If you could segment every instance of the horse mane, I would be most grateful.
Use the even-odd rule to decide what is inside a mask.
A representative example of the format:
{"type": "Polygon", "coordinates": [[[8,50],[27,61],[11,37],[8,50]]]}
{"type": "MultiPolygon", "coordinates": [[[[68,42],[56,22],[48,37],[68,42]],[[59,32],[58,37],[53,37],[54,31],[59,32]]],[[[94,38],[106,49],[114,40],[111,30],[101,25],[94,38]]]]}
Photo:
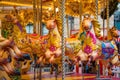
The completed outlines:
{"type": "Polygon", "coordinates": [[[115,26],[113,26],[110,30],[109,28],[108,35],[108,39],[111,40],[112,40],[114,36],[113,31],[117,30],[115,26]]]}
{"type": "Polygon", "coordinates": [[[89,20],[91,21],[92,25],[95,35],[98,39],[101,37],[100,31],[101,31],[99,22],[95,19],[87,18],[85,18],[82,22],[81,26],[80,24],[80,29],[78,37],[79,37],[80,34],[84,32],[83,29],[83,21],[88,19],[89,20]]]}
{"type": "Polygon", "coordinates": [[[55,20],[57,25],[58,31],[61,37],[62,35],[62,23],[61,18],[57,17],[56,18],[55,20]]]}
{"type": "Polygon", "coordinates": [[[99,40],[101,37],[101,32],[100,34],[101,31],[99,21],[95,19],[93,19],[92,22],[93,28],[96,36],[99,40]]]}

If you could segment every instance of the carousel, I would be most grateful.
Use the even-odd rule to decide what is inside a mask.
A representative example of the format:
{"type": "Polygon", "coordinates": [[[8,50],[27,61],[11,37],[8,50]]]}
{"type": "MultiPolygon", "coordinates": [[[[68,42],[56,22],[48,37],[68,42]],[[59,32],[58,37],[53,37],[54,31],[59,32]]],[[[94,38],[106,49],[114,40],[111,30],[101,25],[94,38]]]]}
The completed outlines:
{"type": "Polygon", "coordinates": [[[119,14],[120,8],[119,4],[120,0],[25,0],[27,1],[21,0],[0,0],[0,80],[119,80],[120,78],[120,28],[119,24],[120,24],[119,14]]]}

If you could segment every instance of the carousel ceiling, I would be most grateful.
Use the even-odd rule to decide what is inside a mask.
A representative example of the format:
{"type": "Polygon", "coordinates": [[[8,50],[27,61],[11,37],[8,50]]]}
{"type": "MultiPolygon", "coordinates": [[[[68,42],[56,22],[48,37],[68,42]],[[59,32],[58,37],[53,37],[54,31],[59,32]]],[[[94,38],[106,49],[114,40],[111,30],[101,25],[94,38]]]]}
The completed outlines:
{"type": "MultiPolygon", "coordinates": [[[[66,0],[65,7],[66,5],[66,14],[68,15],[75,16],[79,16],[80,12],[79,11],[81,10],[81,14],[89,13],[90,14],[95,15],[96,7],[96,0],[66,0]],[[80,1],[82,5],[82,10],[80,8],[80,1]]],[[[10,6],[15,6],[23,8],[20,6],[31,7],[32,9],[33,5],[33,0],[0,0],[0,3],[1,7],[10,6]]],[[[43,12],[45,12],[47,10],[55,10],[52,8],[57,7],[58,7],[57,0],[42,0],[42,4],[43,12]]],[[[105,7],[106,4],[104,3],[108,0],[98,0],[98,14],[100,14],[100,13],[106,6],[105,7]]],[[[37,0],[35,1],[39,1],[41,0],[37,0]]],[[[117,0],[119,1],[120,1],[120,0],[117,0]]]]}

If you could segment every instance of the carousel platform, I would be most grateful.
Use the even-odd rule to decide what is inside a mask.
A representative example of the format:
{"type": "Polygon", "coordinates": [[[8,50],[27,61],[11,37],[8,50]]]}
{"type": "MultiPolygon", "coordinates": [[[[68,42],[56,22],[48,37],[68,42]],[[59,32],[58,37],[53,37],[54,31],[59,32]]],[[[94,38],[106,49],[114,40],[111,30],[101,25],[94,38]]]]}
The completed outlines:
{"type": "MultiPolygon", "coordinates": [[[[69,73],[71,74],[66,74],[65,80],[120,80],[120,78],[112,77],[104,76],[99,77],[101,78],[96,78],[96,74],[84,74],[84,76],[80,75],[82,74],[69,73]]],[[[44,80],[62,80],[61,76],[62,78],[62,74],[57,75],[57,79],[56,79],[55,74],[50,75],[50,73],[49,72],[45,72],[43,73],[42,74],[42,78],[40,79],[44,80]]],[[[39,74],[35,74],[35,75],[32,73],[29,73],[25,74],[21,76],[23,78],[20,80],[39,80],[39,74]]]]}

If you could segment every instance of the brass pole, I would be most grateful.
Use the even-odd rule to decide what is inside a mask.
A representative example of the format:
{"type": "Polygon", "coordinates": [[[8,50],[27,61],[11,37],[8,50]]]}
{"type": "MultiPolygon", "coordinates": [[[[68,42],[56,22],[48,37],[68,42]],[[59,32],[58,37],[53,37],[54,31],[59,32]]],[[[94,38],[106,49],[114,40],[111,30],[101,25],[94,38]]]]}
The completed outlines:
{"type": "Polygon", "coordinates": [[[65,80],[65,0],[58,0],[58,4],[60,12],[58,13],[60,14],[59,17],[61,19],[62,23],[61,22],[62,28],[62,47],[61,45],[62,49],[62,80],[65,80]]]}
{"type": "Polygon", "coordinates": [[[34,31],[36,34],[36,17],[37,19],[36,12],[36,0],[33,0],[33,12],[34,16],[32,17],[34,18],[33,21],[34,31]]]}
{"type": "Polygon", "coordinates": [[[40,0],[40,6],[39,11],[40,9],[39,16],[39,34],[42,35],[43,35],[42,30],[42,0],[40,0]]]}
{"type": "Polygon", "coordinates": [[[80,22],[79,20],[81,26],[82,18],[82,1],[79,1],[79,16],[80,22]]]}
{"type": "Polygon", "coordinates": [[[54,18],[56,18],[56,9],[55,0],[53,0],[53,4],[54,10],[54,18]]]}
{"type": "Polygon", "coordinates": [[[107,5],[107,33],[109,29],[109,0],[106,1],[107,5]]]}
{"type": "Polygon", "coordinates": [[[40,0],[37,0],[37,33],[40,34],[39,29],[40,29],[40,25],[39,20],[40,16],[39,12],[40,14],[39,8],[39,4],[40,6],[39,1],[40,0]]]}

